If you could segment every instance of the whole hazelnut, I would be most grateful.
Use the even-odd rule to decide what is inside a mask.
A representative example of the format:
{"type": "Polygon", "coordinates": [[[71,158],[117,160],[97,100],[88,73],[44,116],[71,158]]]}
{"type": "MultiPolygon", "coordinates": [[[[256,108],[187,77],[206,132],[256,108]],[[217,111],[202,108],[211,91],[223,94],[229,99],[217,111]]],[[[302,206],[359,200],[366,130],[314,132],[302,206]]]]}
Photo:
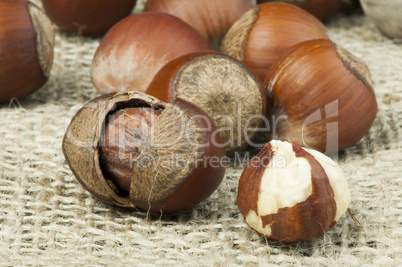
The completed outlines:
{"type": "Polygon", "coordinates": [[[43,86],[49,78],[53,62],[54,36],[54,32],[52,23],[42,11],[42,10],[32,3],[24,0],[0,0],[0,103],[15,98],[24,97],[34,92],[43,86]]]}
{"type": "Polygon", "coordinates": [[[106,203],[123,207],[134,207],[157,212],[172,212],[190,208],[205,199],[217,189],[225,174],[224,152],[219,135],[212,137],[212,133],[216,130],[214,124],[204,112],[194,105],[179,99],[170,103],[164,103],[155,98],[139,92],[120,92],[101,96],[87,103],[73,118],[66,132],[63,142],[63,151],[68,164],[78,181],[91,193],[106,203]]]}
{"type": "Polygon", "coordinates": [[[161,12],[168,13],[176,16],[186,22],[199,32],[206,40],[208,40],[212,47],[219,48],[221,41],[234,22],[245,12],[252,7],[252,6],[249,0],[213,0],[193,1],[171,0],[148,0],[145,5],[144,11],[161,12]]]}
{"type": "Polygon", "coordinates": [[[331,16],[336,13],[336,12],[339,8],[341,4],[342,0],[278,0],[258,0],[258,3],[273,2],[282,2],[292,4],[298,6],[303,9],[310,13],[322,21],[326,20],[331,16]]]}
{"type": "Polygon", "coordinates": [[[225,37],[222,44],[221,51],[243,62],[263,80],[267,72],[274,62],[290,47],[301,42],[313,39],[329,38],[325,26],[317,19],[307,12],[293,5],[273,2],[273,3],[260,4],[251,9],[235,22],[225,37]]]}
{"type": "Polygon", "coordinates": [[[248,225],[260,234],[286,244],[302,241],[306,241],[316,236],[323,235],[329,227],[333,226],[346,211],[351,199],[348,183],[342,171],[334,161],[317,151],[303,148],[297,144],[273,140],[266,145],[247,165],[239,181],[237,204],[248,225]]]}
{"type": "Polygon", "coordinates": [[[91,78],[94,85],[101,93],[105,93],[134,90],[144,92],[157,71],[168,62],[180,56],[193,52],[210,50],[210,46],[204,38],[190,26],[178,18],[168,14],[147,12],[149,13],[136,14],[122,20],[109,30],[101,42],[94,56],[91,68],[91,78]]]}
{"type": "Polygon", "coordinates": [[[85,35],[91,35],[104,33],[119,21],[130,14],[137,0],[113,0],[115,1],[106,0],[42,0],[43,8],[51,20],[62,29],[68,31],[85,35]]]}
{"type": "Polygon", "coordinates": [[[328,154],[341,151],[356,144],[369,130],[377,114],[377,103],[368,67],[364,62],[345,49],[329,40],[312,40],[294,46],[274,64],[268,73],[265,82],[268,92],[270,115],[272,119],[273,138],[284,140],[292,140],[306,147],[312,148],[328,154]]]}
{"type": "Polygon", "coordinates": [[[197,52],[180,57],[168,63],[157,73],[147,89],[146,93],[156,97],[165,102],[171,102],[178,98],[183,99],[196,105],[207,113],[214,122],[218,131],[214,134],[220,134],[227,151],[233,152],[254,144],[254,137],[265,118],[266,110],[266,91],[260,80],[243,64],[237,60],[224,54],[215,52],[197,52]]]}

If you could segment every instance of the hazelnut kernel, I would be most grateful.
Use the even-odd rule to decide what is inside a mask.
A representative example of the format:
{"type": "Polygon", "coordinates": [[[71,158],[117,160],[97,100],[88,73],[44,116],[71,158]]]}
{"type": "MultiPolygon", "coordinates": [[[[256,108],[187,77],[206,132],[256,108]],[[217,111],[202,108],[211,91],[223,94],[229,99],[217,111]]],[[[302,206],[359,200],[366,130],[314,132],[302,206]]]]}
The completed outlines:
{"type": "Polygon", "coordinates": [[[305,149],[295,143],[278,141],[274,140],[268,143],[257,156],[252,159],[245,169],[240,179],[239,184],[237,201],[239,209],[249,226],[260,234],[283,243],[290,243],[309,240],[314,237],[324,234],[329,227],[333,226],[346,211],[351,198],[347,181],[341,170],[334,161],[319,152],[305,149]]]}

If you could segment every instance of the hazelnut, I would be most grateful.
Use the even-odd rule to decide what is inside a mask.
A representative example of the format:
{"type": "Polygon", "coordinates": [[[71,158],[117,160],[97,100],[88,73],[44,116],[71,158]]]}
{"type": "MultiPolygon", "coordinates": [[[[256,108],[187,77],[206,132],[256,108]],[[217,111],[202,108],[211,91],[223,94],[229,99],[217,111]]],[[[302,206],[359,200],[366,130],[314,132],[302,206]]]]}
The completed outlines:
{"type": "Polygon", "coordinates": [[[278,58],[282,54],[290,47],[301,42],[313,39],[329,38],[325,26],[317,19],[307,12],[293,5],[282,3],[267,3],[260,4],[251,9],[235,22],[223,40],[221,51],[243,62],[263,80],[267,72],[271,66],[278,58]]]}
{"type": "Polygon", "coordinates": [[[316,236],[323,235],[329,227],[333,226],[346,211],[351,199],[347,181],[341,170],[334,161],[317,151],[303,148],[295,143],[272,140],[247,165],[239,181],[237,204],[248,225],[258,233],[271,239],[279,241],[285,244],[309,240],[316,236]]]}
{"type": "Polygon", "coordinates": [[[78,181],[91,193],[106,203],[123,207],[134,207],[157,212],[172,212],[190,208],[206,198],[215,191],[223,179],[225,172],[225,164],[219,164],[226,155],[219,135],[212,137],[211,133],[216,130],[212,121],[201,109],[183,100],[177,99],[171,103],[164,103],[153,97],[137,92],[120,92],[101,96],[87,103],[73,118],[66,132],[63,142],[63,151],[68,164],[78,181]]]}
{"type": "Polygon", "coordinates": [[[190,26],[178,18],[168,14],[150,12],[133,15],[122,20],[113,27],[105,36],[101,42],[94,56],[91,68],[91,78],[94,85],[101,93],[107,93],[119,91],[127,91],[134,90],[144,92],[157,71],[168,62],[180,56],[193,52],[210,50],[210,46],[204,38],[190,26]]]}
{"type": "Polygon", "coordinates": [[[104,33],[119,21],[130,14],[137,0],[116,0],[112,1],[108,0],[42,0],[43,8],[51,20],[62,29],[68,31],[85,35],[91,35],[104,33]]]}
{"type": "Polygon", "coordinates": [[[24,97],[34,92],[43,86],[49,78],[53,62],[54,36],[54,32],[52,23],[42,11],[42,10],[32,3],[24,0],[2,0],[0,3],[0,87],[0,103],[15,98],[24,97]]]}
{"type": "Polygon", "coordinates": [[[147,89],[146,93],[154,96],[165,102],[171,102],[178,98],[183,99],[196,105],[203,110],[213,119],[227,151],[233,151],[244,148],[249,145],[254,145],[254,137],[265,118],[266,110],[266,91],[258,78],[243,64],[237,60],[224,54],[215,52],[197,52],[180,57],[168,63],[157,73],[147,89]]]}
{"type": "Polygon", "coordinates": [[[144,11],[148,11],[168,13],[176,16],[186,22],[199,32],[206,40],[208,40],[212,47],[218,48],[224,36],[235,21],[245,12],[252,7],[252,6],[249,0],[213,0],[193,1],[171,0],[148,0],[145,5],[144,11]]]}
{"type": "Polygon", "coordinates": [[[327,19],[331,16],[336,13],[341,4],[342,0],[278,0],[258,0],[257,3],[273,2],[275,1],[287,3],[295,5],[305,10],[313,15],[317,18],[323,21],[327,19]]]}
{"type": "Polygon", "coordinates": [[[329,40],[312,40],[294,46],[273,65],[267,75],[265,82],[267,88],[270,105],[269,110],[273,120],[273,138],[284,140],[292,140],[304,146],[318,150],[327,154],[341,151],[357,143],[369,130],[377,114],[377,103],[368,67],[364,62],[343,48],[329,40]]]}

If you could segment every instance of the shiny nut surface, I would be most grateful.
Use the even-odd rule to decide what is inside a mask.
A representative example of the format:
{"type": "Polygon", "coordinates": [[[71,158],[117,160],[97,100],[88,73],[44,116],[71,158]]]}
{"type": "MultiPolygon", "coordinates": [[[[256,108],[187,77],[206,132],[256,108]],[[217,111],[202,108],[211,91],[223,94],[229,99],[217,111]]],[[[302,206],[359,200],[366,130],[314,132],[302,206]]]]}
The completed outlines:
{"type": "Polygon", "coordinates": [[[364,62],[345,49],[329,40],[312,40],[294,46],[276,62],[267,75],[265,82],[271,105],[270,113],[275,123],[275,130],[272,137],[277,139],[294,141],[304,146],[315,149],[327,154],[336,153],[354,145],[367,134],[377,114],[377,104],[369,69],[364,62]]]}
{"type": "Polygon", "coordinates": [[[204,38],[190,26],[178,18],[168,14],[148,12],[150,13],[135,14],[122,20],[118,23],[105,35],[95,53],[91,67],[91,79],[96,89],[103,93],[107,93],[119,91],[128,91],[132,90],[144,92],[155,75],[165,64],[174,59],[185,54],[199,51],[210,50],[210,46],[204,38]]]}
{"type": "Polygon", "coordinates": [[[34,92],[43,86],[48,81],[53,63],[54,35],[53,25],[41,9],[32,3],[24,0],[2,0],[0,3],[0,102],[8,101],[13,98],[19,98],[24,97],[34,92]]]}

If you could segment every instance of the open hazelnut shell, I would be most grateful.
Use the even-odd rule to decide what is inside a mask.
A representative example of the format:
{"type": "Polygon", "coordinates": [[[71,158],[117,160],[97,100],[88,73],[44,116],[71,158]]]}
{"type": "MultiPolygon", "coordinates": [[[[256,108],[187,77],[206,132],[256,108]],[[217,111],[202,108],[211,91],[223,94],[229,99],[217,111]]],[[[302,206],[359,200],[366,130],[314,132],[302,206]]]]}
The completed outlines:
{"type": "Polygon", "coordinates": [[[183,100],[177,100],[171,103],[165,103],[153,97],[137,92],[120,92],[101,96],[87,103],[73,118],[66,132],[63,142],[63,151],[68,164],[79,182],[90,192],[103,201],[116,206],[127,207],[137,207],[146,210],[162,212],[171,212],[190,208],[206,198],[216,190],[225,175],[225,165],[215,163],[226,155],[218,134],[212,141],[212,134],[215,130],[215,126],[204,112],[197,107],[183,100]],[[151,131],[140,148],[141,153],[132,168],[130,188],[124,192],[116,189],[100,161],[100,148],[108,116],[119,110],[137,107],[149,107],[158,110],[160,114],[152,126],[151,131]]]}

